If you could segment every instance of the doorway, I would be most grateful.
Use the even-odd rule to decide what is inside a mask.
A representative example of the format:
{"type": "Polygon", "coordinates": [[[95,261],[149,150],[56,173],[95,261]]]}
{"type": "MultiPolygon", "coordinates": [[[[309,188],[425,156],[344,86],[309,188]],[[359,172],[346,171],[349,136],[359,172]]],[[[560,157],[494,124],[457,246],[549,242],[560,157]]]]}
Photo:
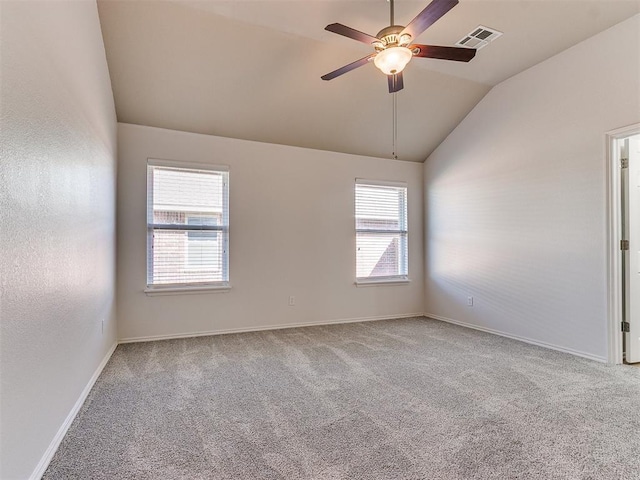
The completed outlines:
{"type": "Polygon", "coordinates": [[[609,267],[609,363],[640,364],[640,124],[609,132],[607,136],[608,158],[608,175],[609,267]]]}

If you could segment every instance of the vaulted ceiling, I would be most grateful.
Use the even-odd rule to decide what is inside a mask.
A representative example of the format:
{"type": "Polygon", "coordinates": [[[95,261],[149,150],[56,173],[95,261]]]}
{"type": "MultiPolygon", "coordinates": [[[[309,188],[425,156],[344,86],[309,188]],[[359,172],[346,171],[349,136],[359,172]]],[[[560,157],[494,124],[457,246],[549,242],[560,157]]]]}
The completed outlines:
{"type": "MultiPolygon", "coordinates": [[[[389,23],[389,3],[385,0],[338,1],[334,0],[243,1],[191,0],[160,1],[146,0],[97,0],[119,122],[123,122],[265,142],[380,157],[392,156],[392,95],[388,93],[386,77],[370,64],[326,83],[320,76],[373,52],[369,46],[323,30],[327,24],[337,22],[374,35],[389,23]]],[[[417,39],[422,44],[452,45],[480,24],[504,32],[503,36],[479,51],[469,64],[430,59],[413,59],[404,72],[405,89],[396,94],[398,126],[397,154],[401,160],[423,161],[481,99],[496,84],[639,12],[640,0],[463,0],[417,39]]],[[[406,25],[429,1],[395,0],[396,23],[406,25]]]]}

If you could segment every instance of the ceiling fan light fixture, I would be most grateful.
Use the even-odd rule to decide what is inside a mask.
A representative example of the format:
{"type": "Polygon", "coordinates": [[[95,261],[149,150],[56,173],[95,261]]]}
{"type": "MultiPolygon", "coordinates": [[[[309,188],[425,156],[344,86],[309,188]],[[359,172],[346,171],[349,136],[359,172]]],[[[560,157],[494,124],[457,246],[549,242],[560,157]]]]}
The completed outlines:
{"type": "Polygon", "coordinates": [[[411,43],[422,33],[459,3],[459,0],[433,0],[415,17],[405,26],[395,24],[394,17],[394,0],[388,0],[390,5],[389,25],[381,30],[374,36],[368,34],[339,23],[333,23],[326,26],[326,30],[363,43],[373,48],[375,52],[322,76],[321,80],[331,80],[342,75],[367,64],[372,60],[377,68],[387,75],[387,81],[390,93],[396,93],[404,88],[402,72],[413,56],[423,58],[429,58],[462,62],[469,62],[476,54],[476,48],[467,48],[468,40],[475,35],[482,37],[486,36],[485,29],[490,34],[497,33],[480,26],[461,41],[465,45],[455,47],[431,45],[422,45],[411,43]]]}
{"type": "Polygon", "coordinates": [[[406,46],[410,44],[412,39],[411,35],[407,34],[402,34],[404,35],[401,35],[398,41],[398,44],[401,46],[406,46]]]}
{"type": "Polygon", "coordinates": [[[395,46],[393,47],[389,47],[377,54],[374,59],[374,63],[377,68],[381,70],[384,74],[389,75],[401,73],[411,59],[413,55],[412,51],[408,48],[400,46],[395,46]]]}

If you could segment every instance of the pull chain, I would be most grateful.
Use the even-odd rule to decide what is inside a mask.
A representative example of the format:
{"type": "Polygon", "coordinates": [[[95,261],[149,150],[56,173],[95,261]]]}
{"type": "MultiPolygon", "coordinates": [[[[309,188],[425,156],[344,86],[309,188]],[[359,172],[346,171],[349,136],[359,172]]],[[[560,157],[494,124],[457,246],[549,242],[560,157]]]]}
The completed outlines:
{"type": "MultiPolygon", "coordinates": [[[[397,91],[392,94],[393,99],[392,108],[392,159],[398,159],[397,152],[397,95],[396,97],[397,91]]],[[[394,0],[387,0],[390,4],[390,26],[394,26],[394,0]]]]}
{"type": "Polygon", "coordinates": [[[393,96],[392,113],[392,159],[398,159],[397,152],[397,95],[395,91],[392,95],[393,96]]]}

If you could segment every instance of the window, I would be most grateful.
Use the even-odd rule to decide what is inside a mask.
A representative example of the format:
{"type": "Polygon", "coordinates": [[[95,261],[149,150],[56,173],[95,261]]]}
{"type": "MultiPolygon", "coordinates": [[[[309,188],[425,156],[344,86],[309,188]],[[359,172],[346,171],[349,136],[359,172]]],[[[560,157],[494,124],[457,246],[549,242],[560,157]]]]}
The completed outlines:
{"type": "Polygon", "coordinates": [[[147,251],[147,288],[192,287],[227,287],[229,278],[228,259],[228,236],[229,218],[228,195],[228,172],[226,167],[194,166],[189,168],[150,159],[148,166],[147,217],[148,246],[147,251]]]}
{"type": "Polygon", "coordinates": [[[404,281],[408,280],[407,210],[407,188],[405,183],[380,182],[361,180],[356,180],[355,191],[356,245],[356,272],[357,282],[404,281]]]}

